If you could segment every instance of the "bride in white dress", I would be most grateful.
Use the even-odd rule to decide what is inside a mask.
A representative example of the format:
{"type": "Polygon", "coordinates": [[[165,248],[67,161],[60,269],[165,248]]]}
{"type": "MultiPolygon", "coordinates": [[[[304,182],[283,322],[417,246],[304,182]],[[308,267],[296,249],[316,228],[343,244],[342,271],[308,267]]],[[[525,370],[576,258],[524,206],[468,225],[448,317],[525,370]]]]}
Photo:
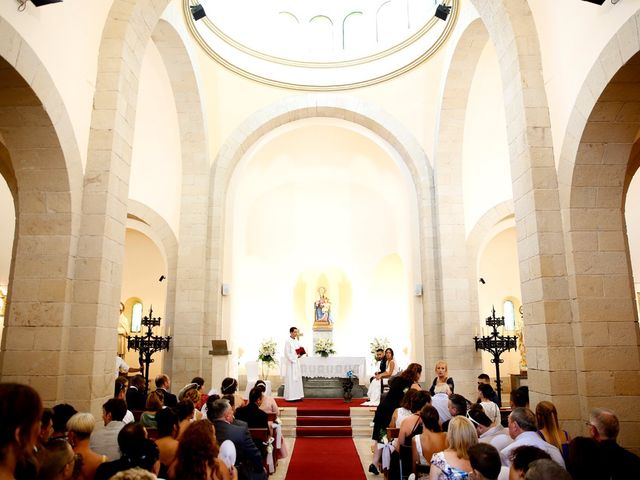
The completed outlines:
{"type": "Polygon", "coordinates": [[[384,372],[376,373],[374,378],[370,384],[367,395],[369,400],[361,405],[372,406],[378,406],[381,398],[382,386],[383,379],[388,379],[392,376],[398,373],[399,369],[394,359],[394,351],[390,348],[385,349],[386,369],[384,372]]]}

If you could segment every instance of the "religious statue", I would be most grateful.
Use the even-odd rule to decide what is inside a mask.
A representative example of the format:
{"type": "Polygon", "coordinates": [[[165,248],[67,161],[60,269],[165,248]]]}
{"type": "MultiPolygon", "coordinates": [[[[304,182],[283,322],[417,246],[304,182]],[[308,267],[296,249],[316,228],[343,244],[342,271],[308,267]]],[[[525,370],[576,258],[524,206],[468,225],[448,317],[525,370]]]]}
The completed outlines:
{"type": "Polygon", "coordinates": [[[326,295],[326,288],[321,286],[318,290],[319,298],[314,303],[314,322],[313,329],[332,330],[333,320],[331,313],[331,304],[329,299],[326,295]]]}
{"type": "Polygon", "coordinates": [[[516,334],[518,338],[518,347],[520,355],[520,360],[519,365],[521,371],[527,370],[527,366],[526,349],[524,338],[523,308],[524,307],[520,306],[519,311],[520,315],[520,319],[517,326],[516,334]]]}
{"type": "Polygon", "coordinates": [[[129,322],[128,318],[124,314],[125,307],[121,301],[120,306],[120,310],[119,321],[117,330],[118,334],[118,338],[117,355],[123,358],[127,349],[127,340],[130,334],[129,327],[129,322]]]}

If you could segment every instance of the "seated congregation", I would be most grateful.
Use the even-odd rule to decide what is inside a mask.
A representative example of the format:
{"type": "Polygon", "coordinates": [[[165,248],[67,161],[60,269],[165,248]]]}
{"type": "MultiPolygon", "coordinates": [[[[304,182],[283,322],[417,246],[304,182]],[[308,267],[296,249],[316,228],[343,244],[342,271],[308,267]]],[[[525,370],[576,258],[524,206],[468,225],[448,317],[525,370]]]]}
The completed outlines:
{"type": "Polygon", "coordinates": [[[519,478],[534,479],[591,479],[595,480],[640,478],[640,458],[618,445],[617,439],[620,428],[616,414],[609,409],[599,408],[592,410],[587,424],[589,436],[571,438],[559,425],[556,407],[549,401],[540,401],[534,409],[530,408],[527,386],[510,392],[510,408],[504,408],[502,413],[509,416],[503,419],[497,395],[491,386],[489,377],[482,373],[478,378],[477,400],[471,401],[456,393],[454,381],[448,375],[446,362],[441,361],[436,364],[436,376],[428,390],[423,390],[419,382],[422,372],[422,366],[413,362],[399,374],[390,378],[387,392],[382,395],[374,417],[372,437],[373,462],[369,465],[369,472],[378,476],[382,471],[387,479],[430,478],[435,480],[482,479],[514,480],[519,478]]]}
{"type": "MultiPolygon", "coordinates": [[[[155,378],[155,389],[147,388],[144,377],[137,375],[130,380],[120,376],[115,382],[114,397],[107,400],[102,409],[103,428],[97,428],[97,419],[90,413],[77,411],[71,404],[61,404],[45,409],[37,392],[27,385],[0,383],[0,477],[21,480],[77,480],[188,479],[217,480],[266,478],[287,453],[278,418],[279,408],[274,398],[267,394],[265,382],[259,380],[250,391],[248,402],[238,393],[238,382],[232,378],[224,378],[219,392],[214,389],[204,394],[204,379],[196,377],[175,395],[170,392],[170,379],[164,374],[155,378]]],[[[640,478],[640,458],[618,445],[619,422],[615,412],[604,408],[593,409],[587,422],[588,436],[572,438],[560,427],[556,408],[551,402],[542,401],[530,409],[526,386],[511,392],[509,408],[500,409],[489,379],[484,373],[478,377],[477,398],[472,401],[455,392],[455,382],[449,377],[446,362],[437,362],[436,376],[428,389],[421,386],[422,366],[414,362],[388,379],[388,390],[382,394],[373,419],[372,445],[373,459],[368,472],[394,480],[422,478],[442,479],[607,479],[640,478]]]]}
{"type": "Polygon", "coordinates": [[[114,397],[107,400],[102,407],[103,428],[96,428],[97,420],[91,413],[77,411],[71,404],[61,404],[44,409],[39,394],[29,386],[9,383],[0,384],[0,418],[2,441],[0,448],[0,477],[21,480],[66,480],[201,479],[205,480],[264,479],[274,471],[278,459],[287,455],[277,416],[279,410],[274,399],[267,395],[264,381],[258,381],[250,391],[248,404],[237,392],[237,380],[229,378],[224,379],[219,394],[213,389],[207,394],[203,391],[204,380],[197,376],[176,395],[170,393],[170,380],[165,374],[155,378],[155,389],[147,389],[144,377],[137,375],[130,380],[120,375],[115,382],[114,397]]]}

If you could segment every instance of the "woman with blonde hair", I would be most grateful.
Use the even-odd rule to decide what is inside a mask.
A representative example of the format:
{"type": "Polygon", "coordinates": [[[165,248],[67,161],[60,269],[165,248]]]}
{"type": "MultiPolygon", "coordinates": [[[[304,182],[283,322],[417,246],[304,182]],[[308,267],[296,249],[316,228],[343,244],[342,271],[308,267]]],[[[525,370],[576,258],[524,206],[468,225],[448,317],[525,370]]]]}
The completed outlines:
{"type": "Polygon", "coordinates": [[[468,479],[472,469],[469,458],[468,449],[479,442],[476,430],[470,420],[463,416],[455,416],[450,420],[447,436],[447,440],[449,447],[443,451],[434,454],[431,459],[430,480],[455,480],[468,479]]]}
{"type": "Polygon", "coordinates": [[[449,395],[454,394],[454,383],[453,378],[448,376],[448,366],[446,362],[441,360],[436,363],[435,368],[436,376],[433,380],[432,384],[428,392],[433,396],[436,392],[436,388],[437,386],[439,391],[443,391],[449,395]]]}
{"type": "Polygon", "coordinates": [[[538,433],[546,442],[558,448],[562,454],[563,458],[566,460],[568,453],[569,443],[571,439],[567,432],[560,428],[557,415],[557,411],[553,403],[546,401],[540,401],[536,407],[536,419],[539,430],[538,433]]]}
{"type": "Polygon", "coordinates": [[[73,452],[80,458],[81,468],[77,479],[82,480],[90,480],[94,478],[99,465],[107,461],[106,455],[100,455],[90,449],[90,437],[95,427],[96,422],[92,414],[88,413],[75,413],[69,420],[66,426],[68,433],[68,440],[73,449],[73,452]]]}

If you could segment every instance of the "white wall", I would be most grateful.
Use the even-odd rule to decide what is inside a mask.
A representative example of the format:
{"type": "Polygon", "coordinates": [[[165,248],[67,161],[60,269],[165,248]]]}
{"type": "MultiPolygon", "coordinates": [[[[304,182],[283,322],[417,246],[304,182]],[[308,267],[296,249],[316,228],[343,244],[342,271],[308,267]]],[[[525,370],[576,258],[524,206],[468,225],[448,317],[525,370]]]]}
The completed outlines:
{"type": "Polygon", "coordinates": [[[182,165],[181,159],[180,133],[174,97],[167,72],[159,52],[154,43],[150,42],[146,50],[141,69],[132,155],[132,159],[129,189],[129,197],[150,207],[167,221],[178,239],[179,227],[182,165]]]}
{"type": "Polygon", "coordinates": [[[2,227],[0,230],[0,288],[3,288],[6,294],[6,286],[8,285],[14,237],[15,225],[15,210],[13,197],[4,179],[0,175],[0,223],[2,227]]]}
{"type": "Polygon", "coordinates": [[[465,121],[464,132],[459,132],[463,139],[463,189],[464,195],[465,229],[467,235],[486,211],[505,200],[512,198],[511,180],[504,105],[501,79],[494,45],[489,41],[481,53],[470,90],[465,121]]]}
{"type": "Polygon", "coordinates": [[[627,230],[628,242],[633,273],[635,288],[635,292],[640,292],[640,174],[636,173],[631,181],[626,195],[625,204],[625,217],[627,230]]]}
{"type": "Polygon", "coordinates": [[[578,94],[588,73],[604,47],[626,21],[640,9],[640,3],[636,0],[622,0],[614,5],[607,0],[602,6],[583,1],[567,1],[529,0],[539,38],[542,57],[543,74],[549,105],[555,158],[557,165],[561,151],[568,120],[578,94]]]}

